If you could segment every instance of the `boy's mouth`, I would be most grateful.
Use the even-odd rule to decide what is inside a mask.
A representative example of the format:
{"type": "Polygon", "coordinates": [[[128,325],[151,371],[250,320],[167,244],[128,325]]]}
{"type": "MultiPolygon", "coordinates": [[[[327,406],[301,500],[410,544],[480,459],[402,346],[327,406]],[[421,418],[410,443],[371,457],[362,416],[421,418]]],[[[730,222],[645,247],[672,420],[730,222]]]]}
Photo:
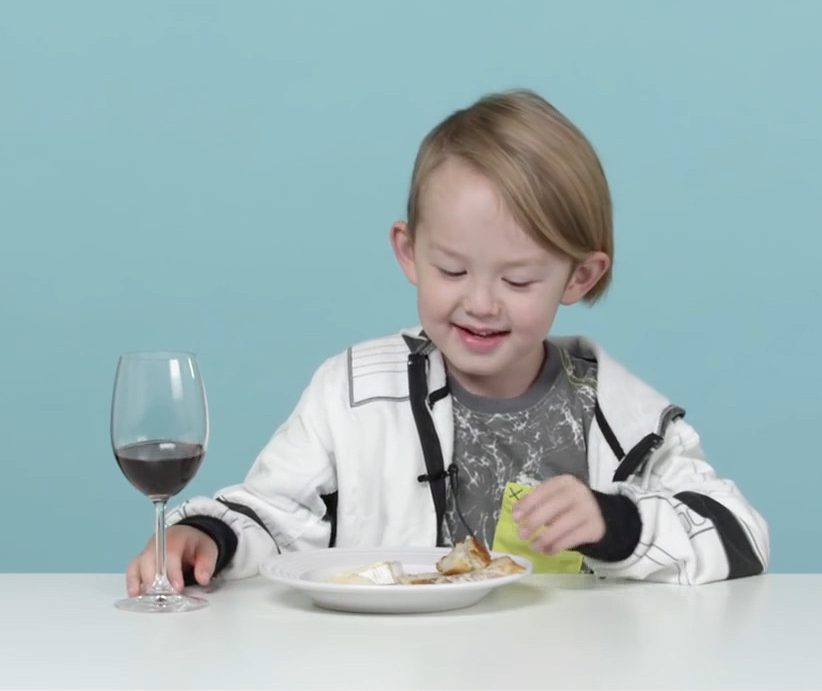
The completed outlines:
{"type": "Polygon", "coordinates": [[[463,344],[470,349],[480,352],[488,352],[494,349],[511,331],[484,328],[480,328],[453,324],[463,344]]]}
{"type": "Polygon", "coordinates": [[[483,328],[477,328],[455,324],[456,328],[472,336],[483,338],[489,338],[504,335],[508,333],[508,331],[483,328]]]}

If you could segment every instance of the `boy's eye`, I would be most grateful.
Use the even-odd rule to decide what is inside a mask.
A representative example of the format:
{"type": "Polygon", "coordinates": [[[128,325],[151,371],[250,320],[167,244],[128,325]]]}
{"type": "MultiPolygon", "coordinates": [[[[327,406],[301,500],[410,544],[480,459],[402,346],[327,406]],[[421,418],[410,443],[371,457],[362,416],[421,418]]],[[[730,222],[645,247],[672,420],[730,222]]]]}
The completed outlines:
{"type": "Polygon", "coordinates": [[[517,281],[509,279],[503,279],[505,283],[512,287],[517,288],[525,288],[531,285],[534,281],[517,281]]]}
{"type": "Polygon", "coordinates": [[[459,271],[451,271],[440,267],[439,270],[442,274],[448,277],[454,278],[462,276],[466,274],[466,271],[463,270],[459,271]]]}

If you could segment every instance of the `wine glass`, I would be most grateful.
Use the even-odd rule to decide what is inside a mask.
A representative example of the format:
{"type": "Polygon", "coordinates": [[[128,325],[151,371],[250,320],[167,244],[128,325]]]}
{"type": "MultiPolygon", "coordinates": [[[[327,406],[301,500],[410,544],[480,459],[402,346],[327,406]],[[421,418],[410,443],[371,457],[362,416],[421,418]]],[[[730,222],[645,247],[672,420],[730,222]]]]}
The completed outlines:
{"type": "Polygon", "coordinates": [[[118,466],[127,479],[153,502],[155,507],[155,579],[139,596],[119,600],[114,604],[121,609],[142,612],[179,612],[195,610],[207,605],[207,600],[175,592],[167,578],[165,534],[165,509],[168,498],[180,492],[194,476],[206,451],[209,433],[209,426],[206,393],[195,355],[181,352],[140,352],[121,355],[117,367],[111,409],[111,441],[118,466]]]}

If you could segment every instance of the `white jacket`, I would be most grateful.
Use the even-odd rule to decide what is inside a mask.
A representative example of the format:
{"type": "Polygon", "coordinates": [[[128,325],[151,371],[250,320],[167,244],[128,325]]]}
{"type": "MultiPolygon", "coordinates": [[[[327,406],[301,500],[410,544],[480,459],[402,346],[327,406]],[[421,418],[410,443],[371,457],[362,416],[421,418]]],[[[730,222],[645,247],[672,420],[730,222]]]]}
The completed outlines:
{"type": "MultiPolygon", "coordinates": [[[[279,551],[329,547],[428,546],[436,545],[437,521],[430,485],[417,480],[427,469],[409,399],[408,353],[425,345],[428,357],[427,382],[429,392],[444,391],[446,376],[442,355],[414,330],[357,345],[321,364],[292,414],[263,448],[243,483],[220,491],[214,499],[195,497],[169,513],[169,524],[194,515],[214,516],[229,525],[238,538],[237,551],[223,573],[228,578],[255,575],[262,561],[279,551]],[[330,520],[326,499],[336,498],[336,522],[330,520]]],[[[626,495],[637,504],[642,523],[640,539],[632,555],[620,562],[585,560],[596,574],[690,585],[763,572],[770,556],[767,524],[729,480],[720,479],[705,460],[698,435],[669,401],[623,368],[595,343],[581,338],[555,340],[576,355],[597,359],[598,417],[590,426],[587,446],[590,487],[601,492],[626,495]]],[[[453,455],[452,398],[447,394],[428,405],[447,469],[453,455]]]]}

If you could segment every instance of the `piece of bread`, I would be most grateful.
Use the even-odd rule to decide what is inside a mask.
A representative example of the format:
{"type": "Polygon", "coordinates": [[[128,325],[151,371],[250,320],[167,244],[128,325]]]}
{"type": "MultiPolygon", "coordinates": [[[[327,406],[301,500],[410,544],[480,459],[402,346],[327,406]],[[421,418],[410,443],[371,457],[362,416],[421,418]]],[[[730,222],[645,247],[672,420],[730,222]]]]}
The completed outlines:
{"type": "Polygon", "coordinates": [[[491,562],[491,557],[486,547],[472,536],[453,546],[452,550],[436,563],[436,569],[445,576],[466,573],[483,569],[491,562]]]}
{"type": "Polygon", "coordinates": [[[525,568],[509,556],[506,555],[493,559],[483,571],[495,575],[506,575],[519,573],[525,570],[525,568]]]}

